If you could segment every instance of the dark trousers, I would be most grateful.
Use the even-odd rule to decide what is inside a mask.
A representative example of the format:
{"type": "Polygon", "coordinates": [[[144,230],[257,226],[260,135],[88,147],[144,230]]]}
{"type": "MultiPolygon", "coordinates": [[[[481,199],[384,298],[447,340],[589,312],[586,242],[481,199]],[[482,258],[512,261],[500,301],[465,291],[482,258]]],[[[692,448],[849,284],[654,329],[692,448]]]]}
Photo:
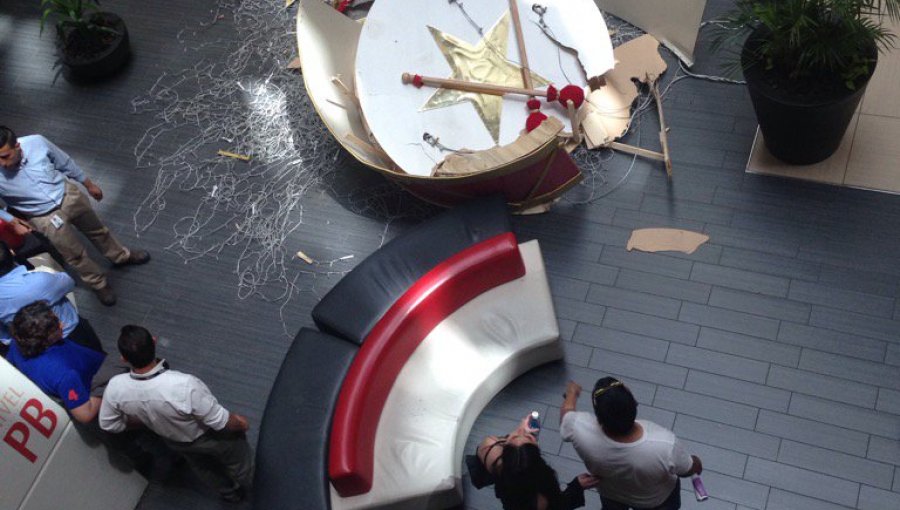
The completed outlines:
{"type": "Polygon", "coordinates": [[[668,497],[661,505],[649,508],[639,507],[633,507],[623,503],[606,498],[601,495],[601,510],[677,510],[681,508],[680,491],[680,480],[677,480],[675,487],[668,497]]]}
{"type": "Polygon", "coordinates": [[[79,321],[74,330],[68,335],[68,339],[83,346],[99,352],[106,353],[99,338],[94,330],[88,320],[79,315],[79,321]]]}
{"type": "Polygon", "coordinates": [[[82,433],[82,437],[90,444],[98,441],[114,454],[110,456],[110,460],[113,465],[123,470],[133,468],[150,480],[162,480],[170,475],[177,461],[175,453],[168,449],[163,439],[148,429],[139,429],[127,430],[120,433],[111,433],[101,429],[96,419],[86,425],[76,421],[71,422],[82,433]]]}
{"type": "Polygon", "coordinates": [[[91,396],[101,397],[110,379],[117,375],[128,371],[128,366],[122,362],[118,356],[107,354],[103,348],[100,340],[89,321],[79,315],[79,321],[74,330],[69,334],[67,338],[72,341],[83,346],[106,355],[105,359],[92,379],[91,396]]]}
{"type": "Polygon", "coordinates": [[[226,497],[251,487],[253,475],[253,459],[251,449],[243,433],[210,430],[192,442],[186,443],[164,440],[170,449],[183,455],[189,465],[203,481],[218,491],[221,496],[226,497]]]}
{"type": "Polygon", "coordinates": [[[26,259],[47,252],[61,267],[65,268],[65,259],[45,235],[37,231],[32,231],[24,237],[23,244],[15,252],[15,259],[18,264],[28,267],[30,269],[34,269],[26,259]]]}

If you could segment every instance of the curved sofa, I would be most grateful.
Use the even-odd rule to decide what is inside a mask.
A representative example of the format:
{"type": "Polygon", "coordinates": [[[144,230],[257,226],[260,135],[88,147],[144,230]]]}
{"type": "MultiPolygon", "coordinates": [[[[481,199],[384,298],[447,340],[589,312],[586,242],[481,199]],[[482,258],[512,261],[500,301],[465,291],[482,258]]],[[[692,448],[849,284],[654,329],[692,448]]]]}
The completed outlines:
{"type": "Polygon", "coordinates": [[[446,508],[460,503],[462,450],[474,420],[494,395],[515,377],[535,366],[561,357],[556,320],[537,241],[519,245],[510,230],[503,200],[491,199],[458,207],[420,225],[375,252],[341,280],[314,309],[313,318],[321,331],[303,328],[287,353],[270,395],[260,429],[254,502],[257,509],[446,508]]]}

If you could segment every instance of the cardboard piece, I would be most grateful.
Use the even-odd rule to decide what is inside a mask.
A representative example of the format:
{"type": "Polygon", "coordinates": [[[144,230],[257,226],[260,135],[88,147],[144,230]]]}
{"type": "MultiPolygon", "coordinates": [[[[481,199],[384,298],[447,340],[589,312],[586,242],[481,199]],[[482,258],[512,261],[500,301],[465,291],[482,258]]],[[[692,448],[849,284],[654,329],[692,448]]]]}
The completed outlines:
{"type": "Polygon", "coordinates": [[[677,251],[689,254],[693,253],[698,247],[709,240],[709,236],[704,234],[680,229],[660,228],[635,229],[625,247],[629,251],[635,249],[648,252],[669,251],[677,251]]]}
{"type": "Polygon", "coordinates": [[[616,67],[605,75],[606,85],[590,93],[588,99],[579,111],[579,121],[585,136],[585,144],[590,149],[605,146],[624,135],[629,127],[631,116],[631,106],[639,93],[633,80],[646,82],[648,76],[659,77],[668,67],[659,53],[659,43],[652,35],[644,35],[619,46],[614,51],[616,62],[616,67]]]}
{"type": "Polygon", "coordinates": [[[440,178],[440,185],[435,185],[436,179],[422,180],[412,180],[400,183],[409,191],[420,198],[436,204],[448,206],[458,203],[466,198],[496,194],[502,194],[509,205],[515,210],[523,210],[551,201],[582,180],[583,175],[571,156],[554,141],[543,148],[527,156],[504,167],[499,171],[493,171],[485,178],[481,178],[482,173],[469,176],[451,176],[440,178]]]}
{"type": "MultiPolygon", "coordinates": [[[[891,51],[884,51],[879,54],[875,72],[867,86],[860,113],[896,118],[900,117],[900,87],[896,86],[900,78],[900,49],[895,48],[891,51]]],[[[881,19],[885,29],[889,30],[896,34],[900,34],[900,21],[893,21],[886,17],[881,19]]]]}
{"type": "Polygon", "coordinates": [[[900,134],[900,118],[874,115],[860,115],[856,129],[844,179],[846,185],[855,187],[896,192],[900,190],[900,175],[897,171],[897,162],[900,155],[900,146],[895,142],[900,134]]]}
{"type": "Polygon", "coordinates": [[[528,133],[523,134],[514,142],[507,145],[479,151],[452,153],[434,167],[433,176],[457,176],[473,174],[512,163],[533,153],[546,144],[549,139],[554,138],[562,131],[563,125],[559,120],[553,117],[549,117],[539,127],[528,133]]]}
{"type": "Polygon", "coordinates": [[[688,66],[692,66],[694,61],[693,54],[702,17],[707,0],[594,0],[598,7],[603,11],[618,17],[638,27],[651,34],[668,47],[688,66]]]}

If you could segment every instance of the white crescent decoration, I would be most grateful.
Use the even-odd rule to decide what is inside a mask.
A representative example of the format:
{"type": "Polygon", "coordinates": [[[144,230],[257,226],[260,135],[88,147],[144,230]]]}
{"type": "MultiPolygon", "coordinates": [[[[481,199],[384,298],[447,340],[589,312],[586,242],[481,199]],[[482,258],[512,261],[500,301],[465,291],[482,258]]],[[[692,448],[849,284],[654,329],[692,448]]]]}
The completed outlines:
{"type": "MultiPolygon", "coordinates": [[[[439,140],[441,145],[454,149],[484,150],[514,142],[523,131],[528,113],[525,96],[503,96],[496,128],[492,131],[483,108],[476,108],[477,98],[445,98],[444,106],[423,108],[438,89],[405,85],[400,81],[403,72],[450,79],[457,71],[439,45],[439,40],[459,40],[453,51],[462,58],[474,51],[487,49],[515,66],[521,62],[513,28],[508,28],[505,53],[494,29],[508,17],[508,0],[485,0],[451,3],[446,0],[390,0],[375,2],[368,14],[360,36],[356,54],[356,90],[363,116],[377,143],[400,168],[410,175],[430,176],[434,167],[449,153],[422,140],[425,132],[439,140]]],[[[591,0],[544,0],[540,3],[547,8],[544,19],[554,38],[544,33],[538,23],[539,18],[528,2],[518,2],[530,70],[560,88],[568,84],[586,87],[588,78],[602,74],[614,66],[611,42],[601,13],[591,0]],[[559,44],[574,49],[569,51],[559,44]]],[[[544,104],[541,111],[560,120],[571,131],[566,111],[558,104],[544,104]]],[[[472,58],[465,70],[470,76],[490,75],[483,58],[472,58]]]]}

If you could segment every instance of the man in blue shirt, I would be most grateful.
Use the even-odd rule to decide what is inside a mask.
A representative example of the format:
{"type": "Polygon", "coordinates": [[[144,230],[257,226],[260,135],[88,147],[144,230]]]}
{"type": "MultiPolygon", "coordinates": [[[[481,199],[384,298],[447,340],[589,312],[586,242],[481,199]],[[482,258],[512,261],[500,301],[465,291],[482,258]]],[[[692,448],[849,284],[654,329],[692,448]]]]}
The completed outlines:
{"type": "Polygon", "coordinates": [[[116,265],[141,264],[149,262],[150,254],[142,250],[130,250],[118,242],[95,213],[88,199],[72,181],[81,183],[92,197],[99,202],[103,197],[103,191],[92,182],[69,156],[41,135],[34,135],[17,138],[14,132],[5,126],[0,126],[0,196],[17,215],[26,219],[37,230],[49,238],[66,260],[92,289],[103,304],[109,306],[115,304],[116,298],[101,267],[90,258],[75,230],[81,231],[98,249],[102,254],[116,265]]]}
{"type": "Polygon", "coordinates": [[[27,271],[25,267],[17,265],[13,255],[4,243],[0,240],[0,344],[9,345],[13,338],[8,328],[13,319],[20,309],[36,301],[42,300],[47,302],[62,324],[64,337],[97,351],[103,351],[100,341],[88,321],[80,317],[76,309],[66,296],[73,290],[75,283],[67,273],[55,273],[40,271],[27,271]]]}
{"type": "Polygon", "coordinates": [[[15,340],[11,345],[7,357],[8,361],[50,396],[61,400],[74,419],[82,423],[88,423],[94,420],[100,410],[102,390],[98,384],[93,384],[96,396],[92,395],[92,382],[100,369],[106,355],[63,338],[62,324],[45,301],[38,301],[23,308],[16,315],[11,324],[15,340]]]}

